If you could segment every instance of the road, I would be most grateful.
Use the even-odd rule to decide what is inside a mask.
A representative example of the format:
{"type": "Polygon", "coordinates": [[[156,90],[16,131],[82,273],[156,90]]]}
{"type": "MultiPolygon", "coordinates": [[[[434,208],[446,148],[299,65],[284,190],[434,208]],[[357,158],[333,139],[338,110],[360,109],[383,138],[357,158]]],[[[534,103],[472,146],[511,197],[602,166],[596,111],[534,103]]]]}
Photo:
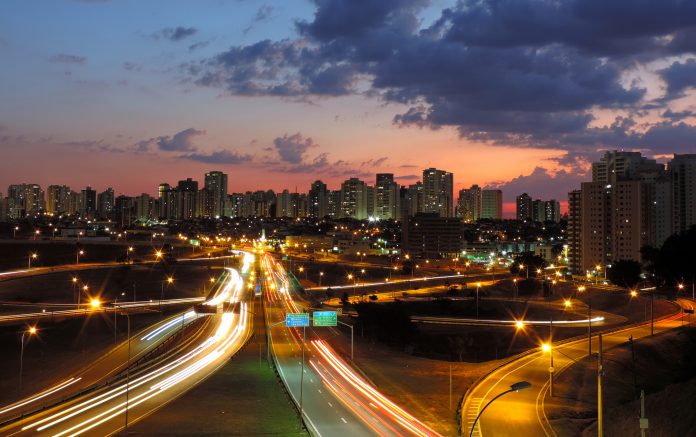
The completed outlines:
{"type": "MultiPolygon", "coordinates": [[[[529,381],[533,386],[529,389],[512,393],[500,398],[491,404],[479,420],[478,425],[474,431],[473,436],[509,436],[511,430],[515,430],[515,434],[525,436],[556,436],[544,412],[544,406],[549,398],[549,385],[550,353],[553,353],[555,374],[561,372],[578,360],[587,356],[589,339],[585,338],[553,346],[550,352],[537,351],[523,356],[493,371],[469,390],[462,406],[462,429],[465,435],[469,434],[473,422],[483,406],[495,396],[508,389],[513,384],[520,381],[529,381]]],[[[628,336],[639,339],[650,335],[650,323],[648,323],[603,334],[603,350],[628,342],[628,336]]],[[[655,333],[677,328],[681,325],[680,313],[655,321],[654,328],[655,333]]],[[[592,350],[595,355],[598,348],[598,336],[592,336],[592,350]]],[[[680,298],[677,303],[684,307],[692,307],[693,302],[680,298]]]]}
{"type": "Polygon", "coordinates": [[[380,393],[342,358],[338,356],[323,338],[338,334],[331,328],[286,328],[283,323],[285,312],[300,312],[304,304],[291,290],[283,267],[269,256],[263,256],[263,271],[265,276],[268,304],[267,322],[269,326],[272,346],[279,372],[294,401],[302,409],[305,422],[313,434],[329,436],[337,435],[366,436],[378,435],[385,436],[405,435],[434,436],[438,434],[380,393]]]}
{"type": "MultiPolygon", "coordinates": [[[[250,313],[255,309],[247,296],[242,277],[233,269],[227,268],[229,275],[206,303],[218,311],[209,316],[193,340],[164,360],[155,360],[150,364],[121,377],[107,386],[70,401],[58,405],[13,423],[0,430],[0,435],[49,435],[56,436],[89,434],[94,435],[112,435],[124,429],[127,425],[145,417],[199,383],[226,362],[246,341],[251,333],[250,313]]],[[[160,326],[139,338],[143,340],[154,339],[168,328],[160,326]]],[[[173,329],[178,329],[178,320],[174,319],[173,329]]]]}

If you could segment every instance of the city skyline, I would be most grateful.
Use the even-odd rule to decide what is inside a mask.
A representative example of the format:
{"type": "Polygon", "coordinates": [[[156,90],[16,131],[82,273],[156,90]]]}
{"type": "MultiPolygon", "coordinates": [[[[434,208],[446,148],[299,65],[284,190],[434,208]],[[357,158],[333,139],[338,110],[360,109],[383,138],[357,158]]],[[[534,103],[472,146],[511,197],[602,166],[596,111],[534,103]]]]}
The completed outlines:
{"type": "Polygon", "coordinates": [[[457,175],[454,192],[475,184],[503,190],[506,217],[513,216],[515,195],[524,191],[560,200],[589,173],[589,164],[607,150],[637,150],[664,162],[666,151],[681,153],[694,149],[693,59],[687,36],[689,23],[673,18],[694,15],[689,4],[656,2],[654,7],[625,5],[614,10],[593,2],[580,7],[573,2],[555,11],[543,3],[518,2],[512,7],[463,6],[450,2],[385,1],[368,14],[357,13],[358,3],[334,16],[335,3],[247,2],[171,2],[165,10],[154,4],[137,4],[139,14],[133,14],[134,2],[37,2],[46,14],[32,14],[34,3],[10,2],[3,4],[0,56],[10,68],[0,73],[5,104],[0,109],[0,144],[10,165],[0,174],[0,187],[18,182],[29,168],[37,172],[36,183],[104,187],[128,169],[129,178],[121,178],[119,189],[127,193],[147,192],[174,174],[201,174],[212,166],[231,174],[231,191],[308,186],[317,178],[334,186],[348,178],[390,172],[403,186],[416,180],[421,167],[445,168],[457,175]],[[521,9],[537,7],[541,22],[493,34],[484,29],[497,29],[521,9]],[[557,32],[552,23],[568,24],[569,32],[557,32]],[[461,54],[461,64],[450,64],[451,53],[461,54]],[[400,45],[406,42],[419,51],[411,54],[400,45]],[[397,81],[391,70],[410,72],[397,81]],[[475,52],[476,64],[461,51],[475,52]],[[483,28],[470,24],[485,16],[483,28]],[[535,34],[538,27],[547,30],[543,38],[535,34]],[[398,35],[394,41],[381,37],[386,34],[398,35]],[[78,162],[78,171],[64,171],[78,162]]]}

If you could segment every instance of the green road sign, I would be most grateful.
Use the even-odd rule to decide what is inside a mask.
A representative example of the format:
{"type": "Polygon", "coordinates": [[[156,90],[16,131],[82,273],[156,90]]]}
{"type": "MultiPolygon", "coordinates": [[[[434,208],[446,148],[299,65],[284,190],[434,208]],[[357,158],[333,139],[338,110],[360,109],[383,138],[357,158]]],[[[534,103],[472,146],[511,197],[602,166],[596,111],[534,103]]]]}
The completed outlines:
{"type": "Polygon", "coordinates": [[[286,327],[304,327],[309,326],[309,313],[286,313],[286,319],[285,321],[286,327]]]}
{"type": "Polygon", "coordinates": [[[336,311],[314,311],[313,314],[313,326],[337,326],[337,315],[336,311]]]}

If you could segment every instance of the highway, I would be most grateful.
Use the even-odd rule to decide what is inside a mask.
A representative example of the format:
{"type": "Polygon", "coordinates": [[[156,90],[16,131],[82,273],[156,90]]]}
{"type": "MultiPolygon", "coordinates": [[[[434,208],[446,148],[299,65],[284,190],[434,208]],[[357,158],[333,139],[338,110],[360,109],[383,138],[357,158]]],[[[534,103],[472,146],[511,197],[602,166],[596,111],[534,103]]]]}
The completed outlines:
{"type": "MultiPolygon", "coordinates": [[[[462,403],[462,428],[464,435],[469,435],[474,420],[486,403],[516,382],[527,381],[533,385],[530,389],[511,393],[498,399],[486,409],[473,433],[474,436],[509,436],[511,430],[515,430],[515,434],[525,436],[544,436],[551,437],[556,435],[547,418],[544,410],[545,404],[549,399],[549,387],[550,353],[553,353],[555,374],[561,372],[578,360],[588,356],[588,339],[586,338],[552,346],[550,351],[542,352],[540,348],[498,368],[481,380],[470,389],[462,403]]],[[[621,329],[603,334],[603,349],[606,350],[626,342],[631,335],[636,340],[650,335],[650,322],[636,326],[621,329]]],[[[654,328],[655,334],[681,326],[681,313],[655,321],[654,328]]],[[[693,301],[679,299],[676,303],[687,308],[693,307],[693,301]]],[[[592,338],[592,350],[595,355],[598,349],[598,338],[595,334],[592,338]]]]}
{"type": "Polygon", "coordinates": [[[333,328],[288,328],[284,326],[285,312],[300,312],[304,305],[290,289],[290,283],[282,266],[266,254],[263,258],[263,272],[268,304],[267,315],[272,348],[279,372],[296,405],[301,406],[305,422],[313,435],[324,436],[344,435],[359,436],[390,436],[403,435],[434,436],[438,434],[380,393],[330,347],[322,337],[337,334],[333,328]]]}
{"type": "MultiPolygon", "coordinates": [[[[227,268],[228,273],[225,279],[205,303],[215,312],[208,315],[206,321],[191,340],[175,353],[162,360],[156,360],[131,372],[120,372],[119,378],[109,385],[12,423],[0,430],[0,435],[32,435],[73,436],[84,434],[91,435],[112,435],[124,429],[127,425],[143,418],[196,385],[221,366],[244,344],[251,334],[250,315],[254,309],[243,286],[243,278],[235,269],[227,268]]],[[[200,316],[188,311],[179,320],[175,317],[160,325],[152,328],[131,342],[131,354],[138,341],[153,340],[170,329],[180,329],[179,321],[200,316]]]]}

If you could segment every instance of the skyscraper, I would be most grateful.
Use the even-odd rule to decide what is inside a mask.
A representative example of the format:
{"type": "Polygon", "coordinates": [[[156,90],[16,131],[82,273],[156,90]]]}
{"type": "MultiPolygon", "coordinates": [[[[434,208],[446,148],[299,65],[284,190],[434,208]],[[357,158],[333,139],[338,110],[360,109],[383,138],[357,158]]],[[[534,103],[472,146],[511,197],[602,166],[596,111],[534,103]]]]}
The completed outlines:
{"type": "MultiPolygon", "coordinates": [[[[419,213],[424,212],[424,188],[422,182],[417,182],[417,183],[409,185],[407,195],[407,201],[408,205],[407,212],[408,212],[407,216],[413,216],[419,213]]],[[[406,220],[406,217],[402,217],[402,220],[406,220]]]]}
{"type": "Polygon", "coordinates": [[[481,193],[482,201],[481,218],[485,219],[502,220],[502,191],[498,189],[484,189],[481,193]]]}
{"type": "Polygon", "coordinates": [[[112,188],[108,188],[102,192],[97,195],[97,211],[99,216],[103,218],[110,217],[113,211],[115,202],[114,190],[112,188]]]}
{"type": "Polygon", "coordinates": [[[213,218],[223,216],[224,203],[228,190],[228,175],[220,171],[212,171],[205,174],[205,183],[204,188],[211,193],[212,207],[211,214],[213,218]]]}
{"type": "Polygon", "coordinates": [[[459,191],[459,196],[457,204],[457,215],[466,223],[474,223],[481,218],[482,212],[482,189],[477,185],[473,185],[468,189],[463,189],[459,191]]]}
{"type": "Polygon", "coordinates": [[[51,185],[47,187],[46,196],[46,212],[52,214],[58,214],[67,213],[69,208],[70,187],[63,185],[51,185]]]}
{"type": "Polygon", "coordinates": [[[311,185],[308,197],[308,216],[314,218],[324,218],[327,214],[327,209],[328,197],[327,186],[321,180],[317,180],[311,185]]]}
{"type": "Polygon", "coordinates": [[[175,192],[177,219],[188,220],[196,218],[197,214],[197,204],[198,182],[188,178],[178,182],[175,192]]]}
{"type": "Polygon", "coordinates": [[[360,220],[368,218],[368,191],[365,182],[357,178],[351,178],[342,183],[340,192],[341,216],[360,220]]]}
{"type": "Polygon", "coordinates": [[[380,219],[397,219],[399,214],[400,199],[399,192],[399,185],[395,183],[393,174],[389,173],[378,173],[376,176],[376,183],[374,189],[374,209],[372,215],[380,219]]]}
{"type": "Polygon", "coordinates": [[[640,248],[646,245],[654,245],[656,240],[655,200],[658,192],[658,182],[666,177],[664,166],[644,157],[638,152],[613,151],[605,153],[601,160],[592,165],[593,182],[583,182],[579,193],[574,191],[569,194],[569,223],[573,223],[573,229],[569,231],[569,243],[571,262],[574,274],[582,274],[594,270],[598,266],[603,269],[613,262],[620,260],[641,260],[640,248]]]}
{"type": "Polygon", "coordinates": [[[15,184],[8,187],[8,196],[10,207],[9,213],[12,218],[16,219],[40,212],[44,207],[44,193],[38,184],[15,184]]]}
{"type": "Polygon", "coordinates": [[[696,154],[675,154],[673,159],[668,164],[668,170],[671,181],[671,204],[672,216],[670,234],[687,231],[691,226],[696,225],[696,154]]]}
{"type": "Polygon", "coordinates": [[[523,193],[516,197],[516,216],[517,220],[523,221],[532,219],[532,198],[527,193],[523,193]]]}
{"type": "Polygon", "coordinates": [[[429,213],[436,213],[443,217],[453,217],[453,177],[452,173],[446,171],[433,168],[423,169],[424,208],[424,212],[429,213]]]}
{"type": "Polygon", "coordinates": [[[87,186],[86,188],[81,191],[81,200],[82,198],[81,207],[82,207],[81,212],[83,216],[93,217],[95,215],[97,206],[96,197],[96,192],[91,186],[87,186]]]}

